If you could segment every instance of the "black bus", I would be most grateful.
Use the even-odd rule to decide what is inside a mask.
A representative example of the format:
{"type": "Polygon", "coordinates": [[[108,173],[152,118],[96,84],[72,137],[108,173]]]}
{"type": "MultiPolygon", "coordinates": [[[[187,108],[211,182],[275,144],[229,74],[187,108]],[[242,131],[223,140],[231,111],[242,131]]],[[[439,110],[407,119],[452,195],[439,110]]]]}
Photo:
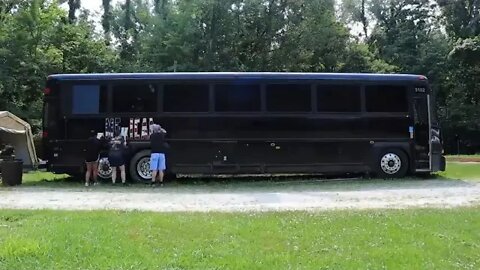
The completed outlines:
{"type": "MultiPolygon", "coordinates": [[[[44,105],[43,134],[45,159],[51,172],[75,174],[82,171],[85,145],[91,130],[104,134],[115,135],[122,133],[127,136],[129,149],[127,166],[132,180],[149,182],[149,128],[152,123],[159,124],[168,131],[167,138],[171,147],[167,157],[167,171],[173,174],[254,174],[301,173],[315,174],[372,173],[380,177],[402,177],[408,174],[437,172],[445,169],[445,161],[431,91],[426,77],[419,75],[347,74],[319,73],[206,73],[63,74],[49,76],[44,93],[44,105]]],[[[107,158],[102,158],[99,175],[108,179],[110,172],[107,158]]]]}

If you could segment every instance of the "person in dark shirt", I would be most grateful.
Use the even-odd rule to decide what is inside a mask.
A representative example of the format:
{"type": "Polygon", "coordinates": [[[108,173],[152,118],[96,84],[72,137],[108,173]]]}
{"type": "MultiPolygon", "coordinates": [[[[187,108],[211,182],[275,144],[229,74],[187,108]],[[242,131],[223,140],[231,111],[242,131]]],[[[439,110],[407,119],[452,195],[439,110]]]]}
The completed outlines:
{"type": "Polygon", "coordinates": [[[163,185],[164,171],[166,168],[166,162],[165,153],[167,146],[165,139],[165,135],[166,131],[159,125],[154,124],[151,128],[152,128],[152,133],[150,136],[150,144],[151,150],[150,165],[150,169],[152,172],[152,186],[155,186],[157,182],[157,177],[158,175],[160,185],[163,185]]]}
{"type": "Polygon", "coordinates": [[[98,167],[99,156],[101,148],[101,143],[96,134],[92,129],[90,136],[87,141],[87,145],[85,151],[86,172],[85,177],[85,186],[90,186],[90,178],[93,178],[94,183],[97,183],[98,167]]]}
{"type": "Polygon", "coordinates": [[[126,149],[126,143],[123,137],[118,137],[113,139],[110,143],[110,147],[108,155],[109,162],[112,169],[112,184],[115,184],[117,175],[117,168],[120,169],[121,175],[121,180],[123,185],[126,185],[125,159],[124,157],[126,149]]]}

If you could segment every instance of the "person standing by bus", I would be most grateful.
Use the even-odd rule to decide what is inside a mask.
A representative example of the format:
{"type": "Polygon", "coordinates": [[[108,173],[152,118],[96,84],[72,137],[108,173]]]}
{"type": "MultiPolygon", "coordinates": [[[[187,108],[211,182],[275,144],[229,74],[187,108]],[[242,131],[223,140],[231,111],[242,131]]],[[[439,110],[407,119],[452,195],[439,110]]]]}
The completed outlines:
{"type": "Polygon", "coordinates": [[[117,174],[117,170],[120,169],[122,185],[126,185],[125,159],[126,142],[123,137],[117,137],[112,139],[110,143],[110,147],[108,155],[109,162],[112,169],[112,184],[114,185],[116,182],[117,174]]]}
{"type": "Polygon", "coordinates": [[[101,150],[101,142],[97,136],[94,130],[91,130],[91,135],[87,141],[87,145],[85,151],[85,160],[86,166],[85,181],[85,185],[87,188],[90,184],[90,180],[92,177],[95,185],[97,183],[99,155],[101,150]]]}
{"type": "Polygon", "coordinates": [[[158,175],[160,185],[163,186],[164,171],[166,168],[166,160],[165,153],[168,147],[165,141],[165,137],[166,131],[159,125],[155,124],[151,126],[152,130],[152,134],[150,136],[150,144],[151,150],[150,165],[150,169],[152,172],[152,186],[155,186],[157,183],[157,177],[158,175]]]}

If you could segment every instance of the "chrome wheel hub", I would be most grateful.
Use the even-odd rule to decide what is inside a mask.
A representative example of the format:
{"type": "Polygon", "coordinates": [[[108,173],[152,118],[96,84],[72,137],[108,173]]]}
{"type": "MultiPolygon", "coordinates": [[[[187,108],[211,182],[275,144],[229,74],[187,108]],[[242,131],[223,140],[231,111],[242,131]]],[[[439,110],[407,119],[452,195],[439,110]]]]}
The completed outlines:
{"type": "Polygon", "coordinates": [[[381,163],[380,165],[383,172],[387,174],[392,175],[400,171],[402,165],[401,160],[399,156],[393,153],[386,153],[381,159],[381,163]]]}
{"type": "Polygon", "coordinates": [[[101,178],[106,179],[111,178],[112,172],[113,171],[108,160],[108,158],[102,158],[99,160],[98,169],[98,176],[101,178]]]}
{"type": "Polygon", "coordinates": [[[152,176],[150,169],[150,157],[142,157],[138,162],[136,166],[137,174],[142,178],[145,180],[149,180],[153,177],[152,176]]]}

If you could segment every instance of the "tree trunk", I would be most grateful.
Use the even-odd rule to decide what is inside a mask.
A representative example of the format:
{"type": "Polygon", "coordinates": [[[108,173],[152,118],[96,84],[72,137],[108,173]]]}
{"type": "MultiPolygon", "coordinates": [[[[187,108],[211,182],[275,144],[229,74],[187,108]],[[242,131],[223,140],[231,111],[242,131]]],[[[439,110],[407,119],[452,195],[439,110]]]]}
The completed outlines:
{"type": "Polygon", "coordinates": [[[76,19],[76,14],[75,16],[76,11],[80,8],[81,5],[80,0],[68,0],[69,9],[68,14],[68,19],[70,24],[71,24],[75,23],[76,19]]]}
{"type": "Polygon", "coordinates": [[[368,23],[367,19],[366,14],[365,0],[362,0],[361,7],[361,22],[363,26],[364,36],[365,40],[369,39],[368,38],[368,23]]]}
{"type": "Polygon", "coordinates": [[[108,46],[110,43],[111,22],[112,18],[111,7],[111,3],[110,5],[111,0],[103,0],[102,3],[103,7],[102,26],[104,31],[105,41],[108,46]]]}

